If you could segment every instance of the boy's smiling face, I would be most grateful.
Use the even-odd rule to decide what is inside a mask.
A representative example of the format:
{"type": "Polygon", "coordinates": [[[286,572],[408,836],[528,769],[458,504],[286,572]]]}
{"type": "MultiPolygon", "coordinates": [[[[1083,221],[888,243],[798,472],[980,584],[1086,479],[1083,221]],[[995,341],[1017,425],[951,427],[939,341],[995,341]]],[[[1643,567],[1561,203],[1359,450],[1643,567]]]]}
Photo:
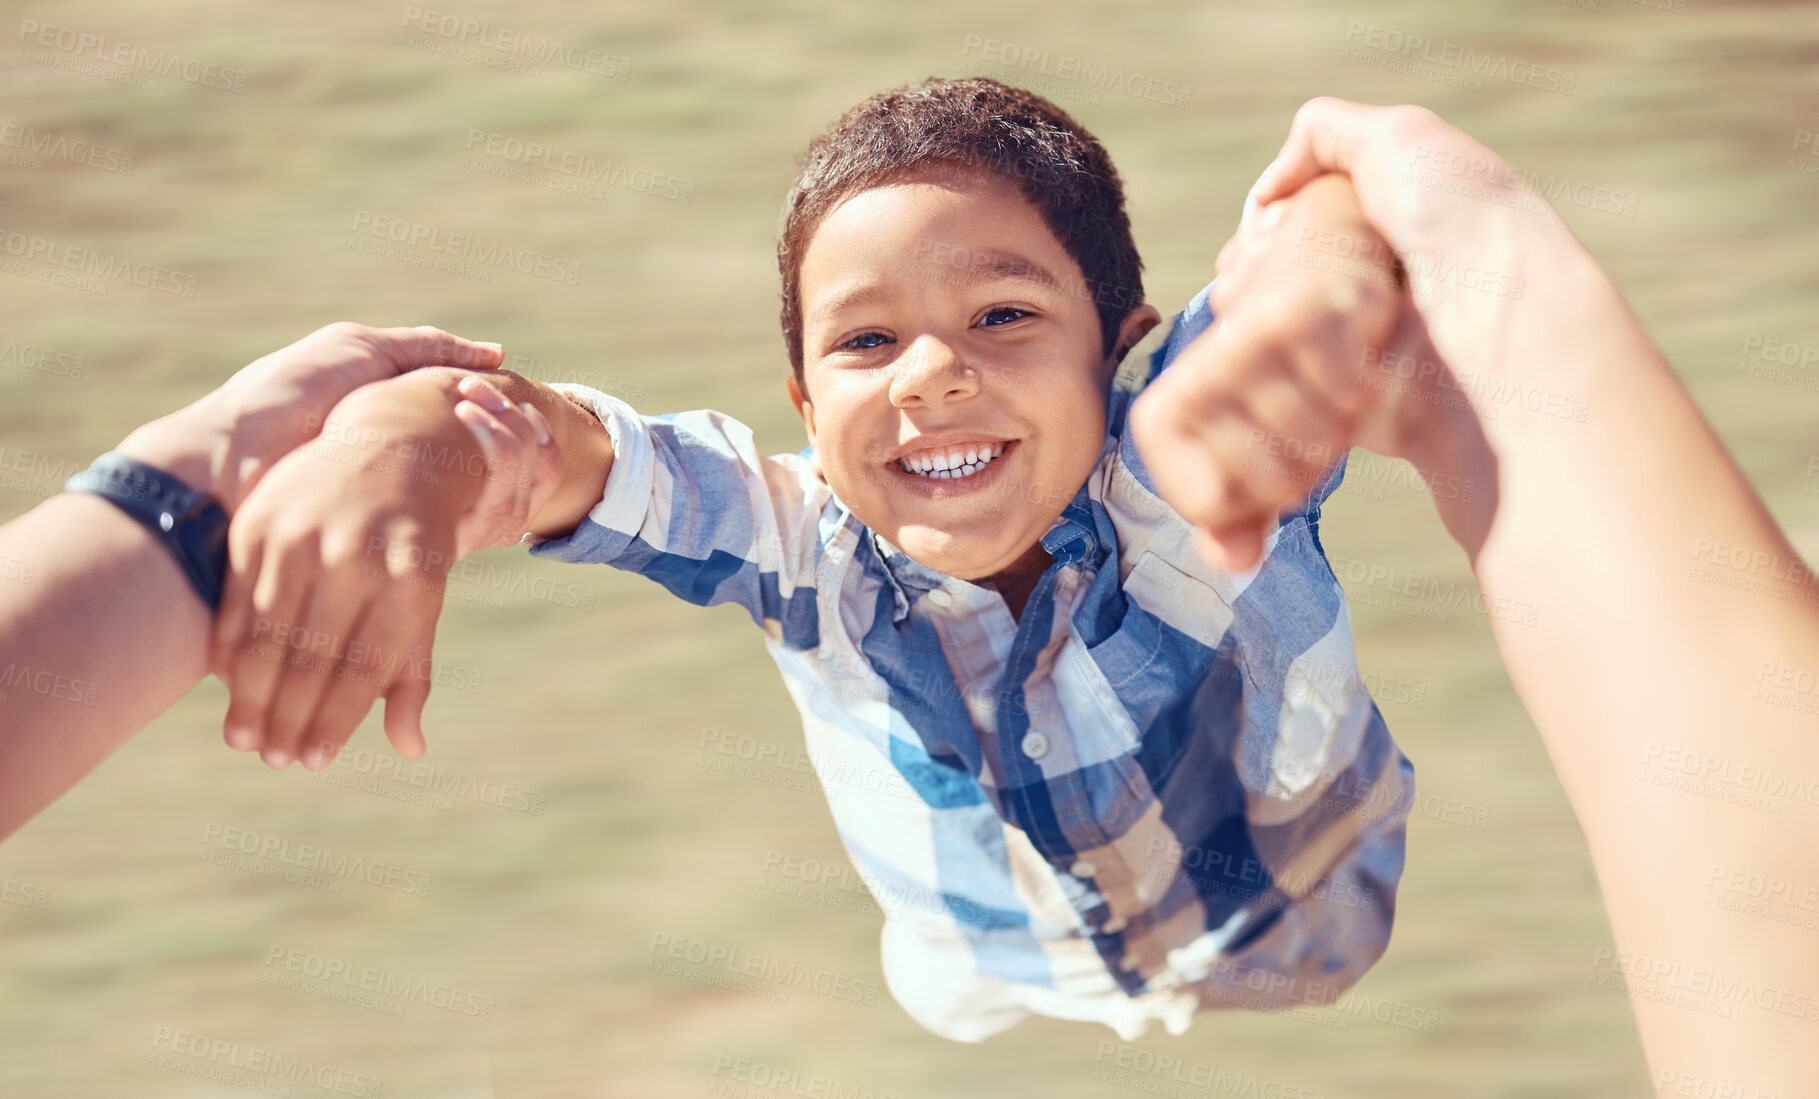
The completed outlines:
{"type": "Polygon", "coordinates": [[[1097,463],[1104,438],[1107,390],[1119,357],[1160,319],[1153,307],[1139,305],[1126,317],[1114,355],[1104,355],[1099,315],[1079,266],[1013,184],[981,172],[938,171],[856,192],[834,208],[814,231],[799,265],[804,384],[789,384],[828,484],[860,520],[922,564],[945,574],[977,580],[1046,563],[1037,545],[1097,463]]]}

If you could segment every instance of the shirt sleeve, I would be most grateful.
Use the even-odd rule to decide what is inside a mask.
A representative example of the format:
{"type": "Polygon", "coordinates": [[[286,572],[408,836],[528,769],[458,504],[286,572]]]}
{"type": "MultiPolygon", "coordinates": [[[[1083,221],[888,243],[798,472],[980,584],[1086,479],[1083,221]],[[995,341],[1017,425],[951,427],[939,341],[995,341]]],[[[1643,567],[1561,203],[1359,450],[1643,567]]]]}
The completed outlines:
{"type": "Polygon", "coordinates": [[[569,535],[532,543],[531,553],[567,561],[600,563],[644,575],[691,603],[707,606],[730,602],[740,604],[767,633],[793,648],[812,649],[818,641],[813,579],[820,554],[819,520],[832,495],[802,455],[758,456],[749,427],[721,413],[704,410],[645,417],[619,399],[581,385],[551,386],[588,402],[612,438],[616,457],[601,500],[569,535]]]}

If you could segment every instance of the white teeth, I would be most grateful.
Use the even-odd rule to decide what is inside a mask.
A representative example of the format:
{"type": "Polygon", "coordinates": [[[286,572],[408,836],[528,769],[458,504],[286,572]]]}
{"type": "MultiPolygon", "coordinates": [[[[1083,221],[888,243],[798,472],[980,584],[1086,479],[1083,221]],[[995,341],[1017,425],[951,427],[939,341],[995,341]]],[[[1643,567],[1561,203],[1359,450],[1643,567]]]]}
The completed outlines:
{"type": "Polygon", "coordinates": [[[955,479],[967,477],[977,473],[1001,455],[1008,444],[995,443],[982,447],[975,445],[964,450],[958,448],[945,452],[934,452],[898,460],[898,466],[905,471],[933,479],[955,479]]]}

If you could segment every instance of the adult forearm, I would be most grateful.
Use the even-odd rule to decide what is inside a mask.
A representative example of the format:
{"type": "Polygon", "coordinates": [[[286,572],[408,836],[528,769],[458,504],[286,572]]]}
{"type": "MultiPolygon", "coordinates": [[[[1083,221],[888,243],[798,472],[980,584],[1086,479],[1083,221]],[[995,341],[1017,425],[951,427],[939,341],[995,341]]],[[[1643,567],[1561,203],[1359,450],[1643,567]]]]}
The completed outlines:
{"type": "Polygon", "coordinates": [[[1474,403],[1506,398],[1463,466],[1493,511],[1468,543],[1494,633],[1516,690],[1540,732],[1589,840],[1620,953],[1648,960],[1646,976],[1616,956],[1587,958],[1587,964],[1628,976],[1654,1068],[1791,1095],[1819,1077],[1819,1049],[1809,1039],[1819,1000],[1785,1001],[1780,993],[1819,998],[1819,937],[1799,925],[1737,915],[1711,900],[1736,870],[1800,890],[1819,886],[1819,858],[1807,841],[1817,820],[1808,799],[1767,795],[1762,783],[1819,781],[1819,728],[1808,710],[1768,701],[1779,678],[1819,672],[1819,588],[1614,287],[1577,243],[1564,235],[1535,242],[1526,256],[1528,297],[1507,305],[1494,364],[1475,387],[1474,403]],[[1742,993],[1704,996],[1729,1014],[1673,1003],[1697,972],[1742,993]]]}
{"type": "Polygon", "coordinates": [[[1812,853],[1818,725],[1804,708],[1819,661],[1818,589],[1620,297],[1554,211],[1536,203],[1524,173],[1427,110],[1313,99],[1300,110],[1280,154],[1251,192],[1251,216],[1328,171],[1350,174],[1365,212],[1404,258],[1432,364],[1389,363],[1421,400],[1387,406],[1413,424],[1412,445],[1388,450],[1451,478],[1436,495],[1444,522],[1470,555],[1508,672],[1545,742],[1585,830],[1622,956],[1601,947],[1587,978],[1628,978],[1645,1043],[1664,1091],[1745,1095],[1806,1095],[1819,1074],[1819,1048],[1809,1038],[1819,1014],[1819,937],[1803,926],[1819,893],[1819,858],[1812,853]],[[1419,413],[1463,396],[1468,412],[1419,413]],[[1471,189],[1431,186],[1450,176],[1474,181],[1471,189]]]}
{"type": "MultiPolygon", "coordinates": [[[[62,493],[0,528],[0,561],[9,580],[0,581],[0,839],[10,834],[76,783],[130,737],[187,692],[206,674],[210,614],[165,546],[118,507],[93,493],[62,493]]],[[[234,444],[234,410],[218,389],[192,405],[139,427],[115,448],[235,507],[242,495],[242,449],[234,444]]]]}
{"type": "Polygon", "coordinates": [[[146,530],[111,503],[90,493],[57,495],[0,528],[0,557],[10,578],[0,584],[0,726],[0,838],[4,838],[63,793],[127,739],[193,687],[205,673],[209,614],[166,549],[146,530]]]}

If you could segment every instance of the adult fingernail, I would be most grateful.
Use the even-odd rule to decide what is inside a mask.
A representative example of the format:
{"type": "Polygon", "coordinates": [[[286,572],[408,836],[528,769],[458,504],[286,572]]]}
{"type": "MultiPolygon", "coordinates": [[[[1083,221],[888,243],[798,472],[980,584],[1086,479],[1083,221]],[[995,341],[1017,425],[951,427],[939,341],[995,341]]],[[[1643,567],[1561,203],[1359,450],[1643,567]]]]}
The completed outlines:
{"type": "Polygon", "coordinates": [[[537,408],[529,402],[519,404],[520,409],[538,431],[540,444],[548,444],[553,440],[547,422],[537,408]]]}
{"type": "Polygon", "coordinates": [[[477,346],[490,349],[496,352],[503,352],[502,344],[497,342],[480,341],[476,341],[477,346]]]}
{"type": "Polygon", "coordinates": [[[266,764],[274,769],[284,769],[291,761],[291,757],[285,749],[277,747],[269,747],[261,754],[261,758],[266,764]]]}
{"type": "Polygon", "coordinates": [[[226,738],[229,746],[238,751],[248,751],[257,746],[257,735],[249,726],[235,724],[226,730],[226,738]]]}

